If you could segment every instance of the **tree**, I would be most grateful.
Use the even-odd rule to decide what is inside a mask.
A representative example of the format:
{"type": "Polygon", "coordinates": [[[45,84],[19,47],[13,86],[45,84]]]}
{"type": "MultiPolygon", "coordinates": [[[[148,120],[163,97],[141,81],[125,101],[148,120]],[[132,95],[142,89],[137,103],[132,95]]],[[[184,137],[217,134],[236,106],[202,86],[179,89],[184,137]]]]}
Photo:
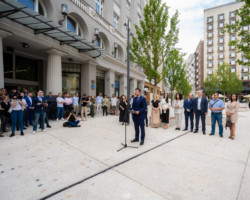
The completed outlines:
{"type": "Polygon", "coordinates": [[[239,9],[238,8],[235,12],[236,20],[235,24],[230,24],[232,25],[227,24],[224,32],[228,32],[230,34],[235,34],[237,37],[237,39],[229,42],[229,46],[235,46],[237,50],[237,53],[242,53],[242,57],[245,57],[247,62],[238,59],[237,62],[241,65],[250,65],[250,33],[248,29],[249,28],[250,24],[250,4],[249,0],[245,0],[245,5],[239,9]],[[248,27],[245,31],[244,27],[248,27]]]}
{"type": "Polygon", "coordinates": [[[230,94],[234,93],[239,94],[242,90],[243,89],[242,82],[238,77],[236,73],[234,71],[232,74],[231,70],[231,66],[228,64],[224,63],[218,67],[217,75],[218,79],[219,87],[220,91],[224,94],[224,97],[226,94],[230,94]]]}
{"type": "Polygon", "coordinates": [[[204,88],[206,92],[207,95],[210,96],[216,91],[219,89],[217,74],[215,73],[210,75],[209,75],[204,82],[204,88]]]}
{"type": "Polygon", "coordinates": [[[189,83],[187,78],[186,75],[185,67],[182,69],[181,76],[179,83],[177,87],[177,92],[178,92],[182,94],[185,99],[192,90],[192,86],[189,83]]]}
{"type": "Polygon", "coordinates": [[[145,6],[144,11],[144,20],[140,22],[140,27],[135,25],[136,32],[132,39],[131,48],[131,60],[135,63],[142,67],[146,76],[150,83],[154,85],[156,95],[157,91],[157,84],[161,82],[163,78],[160,67],[162,66],[165,59],[167,50],[177,42],[178,38],[178,30],[177,26],[178,20],[178,12],[175,13],[170,20],[170,28],[167,32],[167,28],[169,24],[169,17],[168,8],[165,3],[162,4],[161,0],[149,0],[149,3],[145,6]]]}
{"type": "Polygon", "coordinates": [[[234,71],[232,74],[231,70],[231,66],[228,64],[224,63],[218,67],[218,71],[215,72],[208,77],[206,79],[204,83],[204,87],[208,95],[212,95],[215,91],[219,91],[223,93],[225,99],[225,95],[232,94],[234,93],[239,94],[242,90],[243,89],[242,82],[238,77],[236,73],[234,71]]]}
{"type": "Polygon", "coordinates": [[[179,49],[175,48],[171,49],[173,50],[168,51],[166,55],[167,55],[166,58],[163,68],[163,74],[164,80],[166,85],[170,86],[171,95],[172,93],[178,89],[179,91],[183,90],[183,86],[184,86],[187,80],[185,80],[186,78],[185,66],[183,64],[183,56],[184,58],[185,54],[181,53],[179,49]]]}

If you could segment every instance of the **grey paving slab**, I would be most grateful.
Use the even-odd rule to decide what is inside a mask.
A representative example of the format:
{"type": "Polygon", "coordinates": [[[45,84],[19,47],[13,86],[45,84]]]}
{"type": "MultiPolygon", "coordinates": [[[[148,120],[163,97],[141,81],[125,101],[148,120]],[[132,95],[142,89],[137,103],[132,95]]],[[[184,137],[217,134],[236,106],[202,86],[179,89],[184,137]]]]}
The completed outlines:
{"type": "Polygon", "coordinates": [[[247,166],[244,174],[242,178],[242,183],[241,188],[239,192],[238,200],[249,200],[250,196],[250,166],[247,166]]]}

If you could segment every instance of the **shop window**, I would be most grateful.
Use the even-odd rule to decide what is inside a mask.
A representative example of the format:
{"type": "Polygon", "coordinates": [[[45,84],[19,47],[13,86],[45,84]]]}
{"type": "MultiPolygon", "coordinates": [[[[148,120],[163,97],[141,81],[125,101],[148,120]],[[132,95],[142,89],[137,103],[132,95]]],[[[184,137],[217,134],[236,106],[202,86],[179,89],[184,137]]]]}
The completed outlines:
{"type": "Polygon", "coordinates": [[[13,54],[5,53],[3,54],[4,58],[4,78],[8,78],[12,79],[13,77],[13,54]]]}
{"type": "Polygon", "coordinates": [[[41,1],[39,0],[16,0],[21,3],[25,6],[33,10],[34,10],[40,14],[46,16],[46,13],[45,8],[41,1]]]}
{"type": "Polygon", "coordinates": [[[23,57],[19,56],[16,56],[15,69],[15,77],[16,79],[32,81],[38,81],[38,73],[39,61],[23,57]]]}
{"type": "Polygon", "coordinates": [[[29,8],[33,10],[35,10],[35,1],[33,0],[18,0],[18,2],[22,3],[24,5],[29,8]]]}

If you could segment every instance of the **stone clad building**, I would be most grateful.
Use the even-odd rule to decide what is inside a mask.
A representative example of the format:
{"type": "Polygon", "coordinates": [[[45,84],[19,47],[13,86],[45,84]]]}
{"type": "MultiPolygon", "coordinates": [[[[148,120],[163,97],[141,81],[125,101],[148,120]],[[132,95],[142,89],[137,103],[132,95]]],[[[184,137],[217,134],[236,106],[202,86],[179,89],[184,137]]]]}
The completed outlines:
{"type": "MultiPolygon", "coordinates": [[[[115,93],[118,96],[127,93],[127,31],[124,23],[130,20],[131,32],[134,32],[134,24],[138,24],[139,20],[143,17],[142,12],[147,1],[144,0],[56,0],[0,0],[0,88],[5,87],[9,89],[15,88],[19,86],[27,88],[32,91],[43,89],[47,94],[50,90],[55,94],[67,91],[71,93],[79,92],[80,94],[85,93],[89,95],[96,95],[99,91],[109,96],[115,93]]],[[[141,68],[131,62],[130,79],[130,83],[131,93],[137,87],[144,89],[144,80],[145,76],[141,68]]]]}

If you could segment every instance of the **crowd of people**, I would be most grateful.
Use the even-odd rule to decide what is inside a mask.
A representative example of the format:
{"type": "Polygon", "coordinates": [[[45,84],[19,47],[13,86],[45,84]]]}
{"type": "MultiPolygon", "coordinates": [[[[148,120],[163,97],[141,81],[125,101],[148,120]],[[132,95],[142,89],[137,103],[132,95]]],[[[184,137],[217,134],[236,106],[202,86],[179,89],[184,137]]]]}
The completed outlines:
{"type": "MultiPolygon", "coordinates": [[[[73,97],[67,92],[63,94],[59,93],[55,96],[51,91],[46,97],[43,91],[39,90],[36,95],[26,89],[17,88],[19,89],[6,92],[6,89],[1,89],[0,94],[0,106],[1,128],[0,137],[3,137],[3,133],[8,131],[8,124],[10,124],[11,130],[10,138],[15,136],[16,130],[20,130],[22,137],[24,134],[24,129],[33,125],[33,133],[36,133],[38,124],[41,131],[46,131],[45,127],[50,128],[49,120],[55,120],[57,121],[67,119],[64,123],[64,127],[80,127],[79,122],[87,120],[88,114],[92,117],[96,116],[106,116],[110,114],[115,116],[119,116],[119,122],[123,125],[129,125],[129,111],[133,110],[133,107],[138,98],[138,94],[133,94],[130,100],[130,105],[128,106],[127,96],[123,95],[118,99],[114,94],[110,98],[100,92],[97,97],[83,94],[81,98],[77,92],[73,97]],[[77,119],[80,110],[80,120],[77,119]]],[[[202,91],[198,91],[198,96],[194,100],[191,93],[183,102],[182,95],[179,93],[176,94],[172,103],[167,93],[161,99],[153,94],[153,99],[150,103],[151,107],[150,127],[157,128],[162,125],[163,129],[167,129],[169,123],[170,107],[174,109],[175,120],[176,126],[175,130],[181,130],[182,115],[184,111],[185,121],[185,127],[182,131],[187,131],[190,123],[190,131],[197,134],[199,130],[199,122],[201,119],[202,131],[206,135],[206,117],[209,108],[211,111],[211,136],[215,134],[215,126],[217,121],[219,128],[219,134],[222,138],[223,136],[222,112],[225,108],[224,102],[219,99],[219,93],[214,93],[213,98],[209,103],[202,91]],[[194,117],[195,119],[195,127],[194,124],[194,117]]],[[[237,95],[233,94],[230,101],[227,103],[226,112],[227,117],[230,122],[230,126],[231,134],[229,138],[234,140],[235,134],[235,124],[237,123],[239,104],[237,100],[237,95]]],[[[148,103],[144,94],[144,96],[139,93],[140,98],[145,100],[146,105],[143,109],[143,126],[148,127],[148,103]]],[[[135,116],[131,115],[134,122],[135,116]]],[[[142,123],[140,120],[140,127],[142,123]]]]}
{"type": "MultiPolygon", "coordinates": [[[[190,123],[190,131],[194,133],[199,133],[199,122],[201,121],[202,132],[205,136],[206,132],[206,117],[209,108],[211,111],[211,133],[208,135],[213,136],[215,132],[216,121],[219,127],[219,133],[220,137],[223,137],[223,131],[222,112],[225,108],[224,101],[219,99],[219,95],[216,91],[208,104],[208,99],[204,96],[202,91],[198,91],[198,97],[194,98],[191,93],[188,96],[183,102],[182,98],[182,94],[177,93],[174,100],[171,105],[169,97],[167,93],[160,101],[154,94],[151,104],[151,127],[158,128],[163,122],[163,129],[167,129],[169,121],[169,111],[171,106],[173,107],[174,111],[176,127],[175,130],[181,130],[181,124],[183,111],[185,118],[185,127],[182,131],[187,131],[190,123]],[[195,128],[194,125],[194,117],[195,119],[195,128]]],[[[238,117],[239,103],[237,100],[237,94],[232,94],[230,99],[227,104],[226,109],[226,113],[227,119],[230,123],[230,134],[229,138],[234,140],[235,134],[235,129],[238,117]]]]}

